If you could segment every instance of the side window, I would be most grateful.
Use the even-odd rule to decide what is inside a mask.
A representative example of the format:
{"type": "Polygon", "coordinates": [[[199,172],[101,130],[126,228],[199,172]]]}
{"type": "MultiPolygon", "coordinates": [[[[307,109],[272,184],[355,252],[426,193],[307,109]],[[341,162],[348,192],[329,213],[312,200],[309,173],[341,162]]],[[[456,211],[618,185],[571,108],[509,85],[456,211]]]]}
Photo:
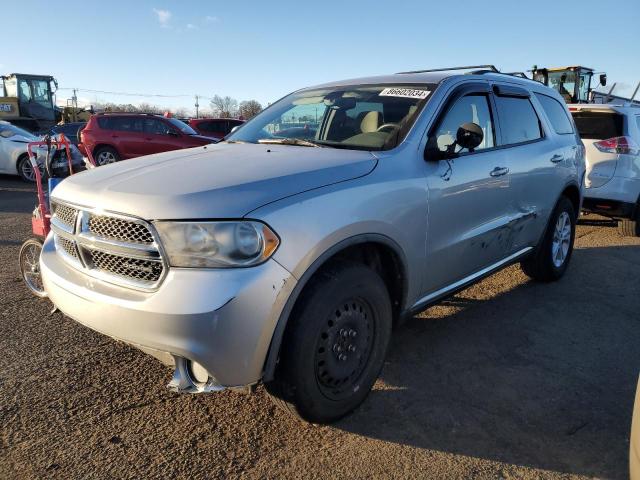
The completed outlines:
{"type": "Polygon", "coordinates": [[[501,128],[503,145],[509,145],[532,141],[542,137],[542,133],[539,120],[535,111],[529,99],[526,98],[495,96],[501,128]]]}
{"type": "Polygon", "coordinates": [[[172,129],[164,122],[160,120],[152,118],[145,118],[144,121],[144,132],[150,134],[163,135],[167,135],[172,129]]]}
{"type": "Polygon", "coordinates": [[[638,129],[639,133],[640,131],[640,116],[636,116],[636,121],[638,129]]]}
{"type": "MultiPolygon", "coordinates": [[[[485,95],[468,95],[457,100],[441,119],[438,126],[429,141],[431,148],[435,148],[445,153],[455,142],[458,129],[461,125],[471,122],[477,124],[482,128],[484,135],[483,141],[475,150],[479,150],[494,147],[494,127],[487,96],[485,95]]],[[[459,149],[459,146],[455,153],[466,153],[467,149],[459,149]]]]}
{"type": "Polygon", "coordinates": [[[574,133],[574,129],[566,111],[566,108],[555,99],[547,95],[536,93],[535,95],[540,102],[555,132],[559,134],[570,134],[574,133]]]}
{"type": "Polygon", "coordinates": [[[99,118],[98,123],[100,127],[104,129],[111,130],[135,132],[142,132],[142,120],[134,117],[117,117],[105,117],[99,118]]]}

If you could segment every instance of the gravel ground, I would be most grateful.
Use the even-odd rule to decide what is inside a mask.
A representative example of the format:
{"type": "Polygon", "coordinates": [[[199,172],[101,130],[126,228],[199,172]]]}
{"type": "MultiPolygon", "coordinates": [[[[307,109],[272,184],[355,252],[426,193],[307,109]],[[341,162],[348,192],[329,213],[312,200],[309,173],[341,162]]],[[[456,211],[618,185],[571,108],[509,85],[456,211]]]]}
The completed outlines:
{"type": "Polygon", "coordinates": [[[310,426],[287,417],[273,406],[261,387],[254,396],[228,392],[206,396],[180,396],[164,389],[171,372],[150,357],[81,326],[57,313],[50,314],[50,303],[32,298],[21,282],[16,264],[20,243],[30,235],[29,214],[36,200],[32,190],[18,181],[0,176],[0,478],[210,478],[214,477],[435,478],[626,478],[631,411],[640,362],[640,286],[637,273],[640,266],[640,239],[621,238],[611,222],[588,216],[578,228],[577,248],[566,276],[559,282],[547,285],[530,282],[514,265],[415,317],[395,332],[382,376],[361,409],[333,426],[310,426]]]}

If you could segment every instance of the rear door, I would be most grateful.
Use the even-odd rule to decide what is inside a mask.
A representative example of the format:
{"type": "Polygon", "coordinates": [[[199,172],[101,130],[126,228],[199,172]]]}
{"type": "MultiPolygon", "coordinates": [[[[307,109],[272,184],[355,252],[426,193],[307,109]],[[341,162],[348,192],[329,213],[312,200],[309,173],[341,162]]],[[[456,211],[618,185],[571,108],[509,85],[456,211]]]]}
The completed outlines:
{"type": "Polygon", "coordinates": [[[145,143],[143,131],[143,122],[142,117],[132,116],[123,116],[116,115],[109,117],[104,117],[108,119],[107,123],[108,127],[107,140],[110,139],[113,145],[123,158],[133,158],[144,154],[144,149],[145,143]]]}
{"type": "Polygon", "coordinates": [[[504,154],[496,145],[495,114],[492,107],[491,92],[488,83],[467,83],[453,92],[429,133],[427,152],[429,171],[427,181],[429,189],[428,255],[423,287],[424,292],[433,292],[442,289],[503,259],[507,255],[501,232],[509,221],[509,205],[510,177],[504,154]],[[437,160],[439,152],[450,150],[455,141],[458,128],[468,122],[476,123],[483,130],[483,141],[473,152],[455,147],[455,158],[437,160]]]}
{"type": "MultiPolygon", "coordinates": [[[[509,251],[513,253],[537,244],[546,227],[548,219],[564,187],[564,183],[568,173],[565,166],[573,162],[572,157],[577,151],[570,151],[572,147],[577,148],[577,142],[568,114],[564,113],[566,122],[571,126],[568,135],[555,133],[548,124],[537,98],[526,88],[512,84],[497,82],[493,85],[499,124],[500,144],[506,157],[511,172],[510,223],[506,233],[506,241],[509,251]]],[[[565,108],[552,98],[548,97],[550,101],[557,102],[561,109],[565,108]]]]}

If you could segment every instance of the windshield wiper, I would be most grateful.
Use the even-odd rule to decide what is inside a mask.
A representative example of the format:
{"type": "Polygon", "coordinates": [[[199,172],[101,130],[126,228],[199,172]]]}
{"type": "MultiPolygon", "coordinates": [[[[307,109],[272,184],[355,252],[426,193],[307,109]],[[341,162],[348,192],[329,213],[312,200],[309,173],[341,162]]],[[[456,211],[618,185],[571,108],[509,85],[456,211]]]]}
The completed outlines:
{"type": "Polygon", "coordinates": [[[322,145],[313,141],[303,139],[293,138],[273,138],[271,139],[262,139],[258,140],[258,143],[263,144],[275,144],[290,145],[303,146],[323,148],[326,146],[322,145]]]}

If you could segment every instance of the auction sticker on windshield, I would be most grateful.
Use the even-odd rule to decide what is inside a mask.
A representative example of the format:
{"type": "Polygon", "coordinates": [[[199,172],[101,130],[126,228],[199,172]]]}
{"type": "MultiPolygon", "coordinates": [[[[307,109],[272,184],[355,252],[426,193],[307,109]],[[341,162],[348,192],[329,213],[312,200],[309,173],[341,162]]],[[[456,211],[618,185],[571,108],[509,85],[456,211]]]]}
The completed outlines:
{"type": "Polygon", "coordinates": [[[379,96],[390,96],[408,98],[421,99],[425,99],[431,92],[427,90],[414,89],[406,88],[384,88],[379,94],[379,96]]]}

